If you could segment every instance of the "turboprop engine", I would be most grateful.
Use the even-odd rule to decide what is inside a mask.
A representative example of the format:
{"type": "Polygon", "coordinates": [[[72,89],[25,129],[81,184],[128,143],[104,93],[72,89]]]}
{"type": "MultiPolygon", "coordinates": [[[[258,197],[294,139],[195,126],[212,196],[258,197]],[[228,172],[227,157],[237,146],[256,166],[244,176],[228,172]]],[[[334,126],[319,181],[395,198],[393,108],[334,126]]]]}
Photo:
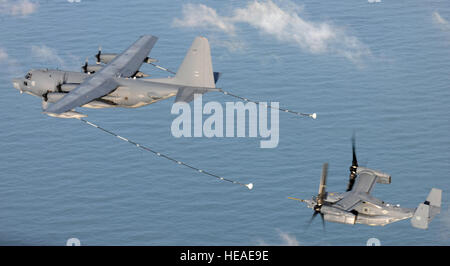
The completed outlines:
{"type": "Polygon", "coordinates": [[[113,60],[117,55],[118,54],[112,53],[102,53],[100,48],[99,51],[95,56],[97,60],[96,63],[98,64],[102,63],[107,64],[113,60]]]}
{"type": "Polygon", "coordinates": [[[94,65],[90,65],[88,64],[88,60],[86,60],[84,65],[81,67],[83,72],[89,74],[97,72],[101,69],[103,68],[103,66],[98,64],[94,65]]]}
{"type": "MultiPolygon", "coordinates": [[[[103,53],[102,50],[101,46],[100,46],[98,51],[96,55],[95,56],[97,65],[98,64],[102,64],[100,63],[107,64],[113,60],[119,54],[115,53],[103,53]]],[[[159,60],[153,59],[155,58],[146,57],[143,62],[149,64],[157,62],[159,60]]]]}
{"type": "Polygon", "coordinates": [[[60,91],[65,92],[69,92],[79,86],[81,84],[75,83],[67,83],[65,84],[61,84],[60,87],[60,91]]]}
{"type": "Polygon", "coordinates": [[[139,78],[147,77],[151,76],[140,71],[139,71],[135,73],[134,76],[134,77],[139,78]]]}

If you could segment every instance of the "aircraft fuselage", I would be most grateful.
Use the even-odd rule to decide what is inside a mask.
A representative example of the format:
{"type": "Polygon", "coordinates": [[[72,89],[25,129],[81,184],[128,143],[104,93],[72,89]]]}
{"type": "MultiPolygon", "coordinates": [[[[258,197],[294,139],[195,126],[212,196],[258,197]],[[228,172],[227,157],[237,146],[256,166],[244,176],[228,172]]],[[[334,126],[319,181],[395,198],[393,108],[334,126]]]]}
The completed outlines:
{"type": "MultiPolygon", "coordinates": [[[[85,104],[81,107],[94,108],[107,108],[116,107],[135,108],[147,105],[176,95],[179,86],[140,79],[115,77],[114,80],[119,84],[117,88],[109,94],[85,104]]],[[[72,90],[79,86],[90,74],[76,72],[56,70],[30,70],[24,78],[18,78],[13,80],[13,84],[15,88],[21,91],[38,97],[42,97],[44,101],[51,103],[55,103],[72,90]]]]}
{"type": "MultiPolygon", "coordinates": [[[[410,218],[414,215],[414,209],[402,208],[398,205],[389,204],[371,196],[367,193],[360,193],[359,197],[363,199],[353,207],[351,212],[345,210],[341,208],[336,203],[346,195],[346,193],[355,193],[353,192],[348,192],[344,193],[328,193],[323,206],[322,206],[320,211],[324,214],[324,219],[327,221],[348,224],[364,224],[374,226],[381,226],[398,221],[410,218]]],[[[310,208],[315,205],[314,198],[312,203],[308,204],[310,208]]]]}

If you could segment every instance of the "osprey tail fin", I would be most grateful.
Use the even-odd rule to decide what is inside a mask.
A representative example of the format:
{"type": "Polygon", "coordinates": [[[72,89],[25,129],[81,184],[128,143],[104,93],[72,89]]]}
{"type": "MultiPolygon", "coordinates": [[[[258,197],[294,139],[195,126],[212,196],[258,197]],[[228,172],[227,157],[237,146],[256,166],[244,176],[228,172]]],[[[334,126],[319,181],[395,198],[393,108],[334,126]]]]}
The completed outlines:
{"type": "Polygon", "coordinates": [[[417,208],[411,220],[412,226],[421,229],[427,229],[428,225],[435,216],[440,213],[441,202],[442,194],[442,190],[433,188],[430,192],[425,202],[420,204],[417,208]]]}

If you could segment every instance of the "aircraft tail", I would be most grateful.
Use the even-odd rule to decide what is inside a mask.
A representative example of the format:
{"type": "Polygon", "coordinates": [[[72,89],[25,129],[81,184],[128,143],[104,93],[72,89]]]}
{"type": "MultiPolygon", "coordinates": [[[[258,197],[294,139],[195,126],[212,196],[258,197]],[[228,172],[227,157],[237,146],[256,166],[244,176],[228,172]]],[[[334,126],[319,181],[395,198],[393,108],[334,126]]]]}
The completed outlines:
{"type": "Polygon", "coordinates": [[[176,74],[175,79],[181,84],[192,87],[207,88],[215,88],[215,82],[210,51],[210,47],[207,38],[203,37],[196,37],[186,55],[183,61],[176,74]]]}
{"type": "Polygon", "coordinates": [[[196,37],[186,55],[174,78],[176,83],[182,85],[180,84],[187,86],[179,89],[176,97],[175,102],[183,101],[188,103],[194,99],[194,94],[202,94],[211,91],[218,91],[216,90],[210,90],[215,88],[215,84],[221,74],[213,71],[209,42],[206,37],[196,37]]]}
{"type": "Polygon", "coordinates": [[[427,229],[428,225],[435,216],[440,213],[441,202],[442,196],[442,190],[434,188],[432,188],[425,202],[420,204],[417,208],[411,220],[412,226],[421,229],[427,229]]]}

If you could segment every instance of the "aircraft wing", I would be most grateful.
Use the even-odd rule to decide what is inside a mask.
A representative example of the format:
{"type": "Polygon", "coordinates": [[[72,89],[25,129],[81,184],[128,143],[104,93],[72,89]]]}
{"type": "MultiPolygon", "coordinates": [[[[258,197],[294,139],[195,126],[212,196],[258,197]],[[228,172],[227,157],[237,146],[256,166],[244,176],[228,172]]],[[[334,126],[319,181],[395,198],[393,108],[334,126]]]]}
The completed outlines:
{"type": "Polygon", "coordinates": [[[343,210],[347,211],[351,211],[355,205],[356,205],[363,200],[362,199],[358,193],[350,192],[343,198],[334,204],[337,207],[343,210]]]}
{"type": "Polygon", "coordinates": [[[88,103],[111,92],[116,89],[118,85],[113,78],[116,77],[131,77],[137,72],[150,52],[157,40],[157,37],[149,35],[142,36],[126,50],[112,60],[110,63],[87,79],[76,88],[71,91],[60,100],[48,107],[44,112],[49,113],[54,113],[58,114],[63,113],[88,103]]]}
{"type": "Polygon", "coordinates": [[[363,171],[365,172],[359,173],[357,178],[356,183],[352,191],[357,192],[361,192],[370,193],[374,187],[375,183],[376,182],[378,177],[377,175],[373,173],[368,171],[363,171]]]}
{"type": "Polygon", "coordinates": [[[335,203],[336,206],[344,210],[349,211],[361,201],[366,199],[368,194],[371,192],[376,182],[378,177],[375,173],[369,171],[365,171],[358,174],[356,183],[353,189],[342,198],[342,199],[335,203]]]}

